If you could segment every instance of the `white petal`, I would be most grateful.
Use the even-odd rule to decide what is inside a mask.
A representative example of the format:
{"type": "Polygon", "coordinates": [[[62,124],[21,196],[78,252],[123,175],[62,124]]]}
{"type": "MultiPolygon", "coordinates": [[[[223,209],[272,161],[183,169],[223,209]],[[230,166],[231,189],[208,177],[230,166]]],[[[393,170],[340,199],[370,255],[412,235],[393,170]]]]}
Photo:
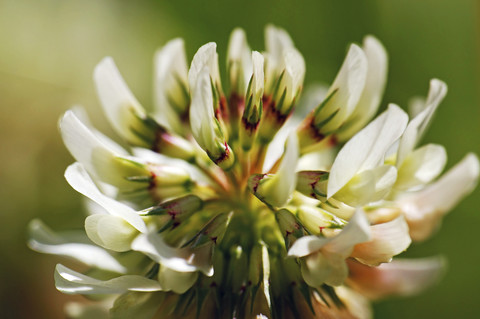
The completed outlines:
{"type": "Polygon", "coordinates": [[[341,256],[345,259],[350,255],[352,251],[354,246],[360,243],[365,242],[371,240],[371,231],[370,227],[369,222],[363,210],[357,209],[355,213],[348,223],[337,236],[331,238],[330,242],[325,245],[324,249],[331,253],[337,254],[341,256]]]}
{"type": "Polygon", "coordinates": [[[447,159],[447,155],[443,146],[434,144],[429,144],[417,149],[409,154],[402,163],[399,168],[398,174],[398,178],[395,184],[395,189],[404,190],[417,186],[422,186],[429,183],[439,175],[445,166],[447,159]]]}
{"type": "Polygon", "coordinates": [[[380,42],[374,36],[368,36],[364,38],[363,45],[363,49],[367,59],[368,65],[368,69],[366,77],[365,86],[358,103],[354,111],[348,121],[348,130],[341,132],[339,138],[343,140],[351,136],[365,125],[374,115],[378,109],[383,95],[387,77],[387,69],[388,59],[386,51],[380,42]]]}
{"type": "Polygon", "coordinates": [[[410,234],[413,240],[422,240],[429,236],[432,232],[439,224],[443,215],[454,207],[459,201],[473,190],[477,183],[479,175],[479,161],[475,154],[470,153],[461,161],[452,168],[437,181],[421,191],[404,197],[399,200],[401,206],[404,212],[410,228],[410,234]]]}
{"type": "Polygon", "coordinates": [[[374,168],[383,162],[386,153],[389,148],[402,134],[407,124],[408,118],[407,114],[396,105],[390,104],[388,110],[384,112],[347,142],[339,152],[331,168],[327,189],[327,195],[329,199],[339,190],[356,174],[365,170],[374,168]]]}
{"type": "Polygon", "coordinates": [[[94,71],[94,79],[98,95],[106,115],[112,126],[119,135],[132,142],[138,142],[143,143],[138,137],[131,132],[130,128],[132,121],[136,121],[135,115],[143,118],[145,115],[145,111],[129,89],[114,63],[112,58],[106,57],[97,65],[94,71]]]}
{"type": "MultiPolygon", "coordinates": [[[[84,238],[81,242],[67,234],[63,235],[53,233],[45,224],[38,220],[33,220],[28,224],[30,238],[28,242],[29,247],[36,251],[49,254],[59,255],[75,259],[86,265],[94,267],[119,273],[126,273],[125,267],[118,262],[109,252],[88,242],[88,238],[84,238]]],[[[84,233],[82,232],[83,237],[85,237],[84,233]]]]}
{"type": "Polygon", "coordinates": [[[144,222],[137,212],[136,212],[131,208],[126,205],[106,196],[100,192],[93,182],[90,177],[81,164],[75,163],[68,167],[65,173],[65,177],[70,185],[77,191],[95,202],[104,208],[112,215],[117,216],[122,218],[134,227],[141,232],[146,232],[146,227],[144,222]]]}
{"type": "Polygon", "coordinates": [[[154,70],[154,116],[158,123],[175,132],[180,133],[182,127],[180,122],[179,115],[183,110],[176,110],[169,99],[174,99],[173,102],[179,107],[187,107],[188,101],[180,85],[185,85],[188,91],[188,71],[184,43],[182,39],[178,38],[170,41],[162,48],[156,52],[154,60],[155,67],[154,70]],[[180,80],[182,84],[178,83],[180,80]]]}
{"type": "Polygon", "coordinates": [[[247,42],[245,32],[242,28],[235,28],[232,32],[230,38],[227,53],[227,66],[229,73],[232,89],[238,90],[238,94],[244,95],[251,75],[250,71],[252,68],[252,63],[251,50],[247,42]]]}
{"type": "Polygon", "coordinates": [[[215,147],[214,141],[215,141],[214,121],[215,121],[212,89],[210,79],[208,68],[204,68],[199,74],[195,75],[196,83],[190,88],[195,88],[192,94],[192,103],[190,107],[190,120],[193,136],[200,146],[205,150],[210,150],[215,147]]]}
{"type": "Polygon", "coordinates": [[[375,193],[375,176],[372,170],[367,170],[355,175],[350,181],[335,194],[333,198],[337,200],[341,201],[350,206],[354,207],[361,206],[365,205],[370,202],[375,193]]]}
{"type": "Polygon", "coordinates": [[[85,221],[85,229],[89,238],[98,245],[111,250],[119,252],[123,252],[131,250],[132,241],[140,233],[122,218],[111,215],[97,214],[88,216],[85,221]]]}
{"type": "Polygon", "coordinates": [[[288,256],[299,257],[303,257],[314,253],[320,250],[329,240],[326,238],[320,238],[316,236],[305,236],[296,240],[288,252],[288,256]]]}
{"type": "Polygon", "coordinates": [[[391,296],[405,296],[417,294],[437,281],[441,275],[445,266],[445,259],[438,258],[429,258],[405,260],[397,259],[389,263],[384,263],[377,267],[370,267],[354,261],[349,261],[350,275],[348,280],[348,284],[368,298],[375,299],[391,296]]]}
{"type": "Polygon", "coordinates": [[[54,275],[56,288],[60,291],[67,294],[116,294],[123,293],[127,291],[141,291],[145,292],[162,290],[162,288],[158,282],[138,275],[126,275],[114,278],[114,279],[104,281],[93,278],[74,271],[60,264],[57,264],[54,275]]]}
{"type": "Polygon", "coordinates": [[[305,74],[305,62],[302,56],[299,51],[294,48],[289,48],[285,53],[284,59],[285,69],[285,73],[284,77],[286,85],[287,90],[287,94],[284,100],[289,104],[294,100],[296,96],[300,91],[302,87],[305,74]]]}
{"type": "Polygon", "coordinates": [[[378,266],[379,264],[391,261],[392,257],[399,254],[407,249],[411,242],[408,226],[403,216],[401,216],[391,221],[371,226],[372,241],[361,243],[355,246],[354,250],[351,255],[361,262],[371,266],[378,266]]]}
{"type": "Polygon", "coordinates": [[[327,124],[323,126],[322,130],[329,132],[338,129],[347,118],[354,110],[359,100],[364,89],[367,73],[368,64],[367,59],[362,49],[356,45],[352,44],[338,74],[329,89],[327,96],[330,96],[336,89],[337,91],[320,111],[316,116],[316,122],[320,122],[328,117],[335,112],[338,111],[334,118],[330,120],[327,124]]]}
{"type": "Polygon", "coordinates": [[[374,175],[375,183],[375,192],[371,200],[372,202],[381,200],[385,198],[388,194],[395,183],[397,176],[397,169],[392,165],[382,165],[372,170],[374,175]]]}
{"type": "Polygon", "coordinates": [[[299,155],[298,144],[298,139],[296,133],[291,133],[288,138],[285,153],[278,170],[272,178],[264,183],[260,184],[257,189],[257,193],[265,199],[270,204],[277,207],[283,206],[290,198],[296,186],[296,179],[297,177],[295,169],[299,155]]]}
{"type": "Polygon", "coordinates": [[[438,106],[445,96],[447,92],[447,87],[445,83],[439,80],[435,79],[430,81],[430,88],[426,103],[425,104],[425,108],[412,119],[405,130],[405,132],[401,138],[397,155],[397,167],[401,165],[404,159],[412,152],[427,128],[432,117],[438,106]]]}
{"type": "MultiPolygon", "coordinates": [[[[201,46],[194,56],[188,73],[188,80],[192,96],[195,91],[198,83],[199,82],[198,78],[203,71],[206,66],[209,75],[215,85],[220,83],[220,78],[218,64],[218,55],[216,52],[216,43],[211,42],[201,46]]],[[[209,85],[210,85],[210,80],[208,81],[209,85]]]]}
{"type": "Polygon", "coordinates": [[[126,181],[116,162],[119,155],[124,155],[126,152],[124,151],[120,154],[117,153],[110,143],[106,144],[100,138],[78,119],[72,111],[67,111],[61,119],[59,123],[61,133],[65,144],[73,157],[83,165],[89,174],[105,182],[118,187],[127,186],[131,186],[130,182],[126,181]]]}
{"type": "MultiPolygon", "coordinates": [[[[264,59],[263,55],[256,51],[252,51],[252,67],[253,71],[252,86],[253,99],[254,103],[258,104],[263,96],[264,90],[264,59]]],[[[247,82],[248,84],[248,79],[247,82]]]]}
{"type": "Polygon", "coordinates": [[[198,270],[196,266],[189,263],[186,258],[191,257],[186,254],[186,249],[178,249],[168,246],[163,240],[160,235],[153,232],[148,234],[142,234],[137,237],[132,244],[132,249],[146,254],[153,260],[173,270],[180,272],[194,272],[198,270]]]}

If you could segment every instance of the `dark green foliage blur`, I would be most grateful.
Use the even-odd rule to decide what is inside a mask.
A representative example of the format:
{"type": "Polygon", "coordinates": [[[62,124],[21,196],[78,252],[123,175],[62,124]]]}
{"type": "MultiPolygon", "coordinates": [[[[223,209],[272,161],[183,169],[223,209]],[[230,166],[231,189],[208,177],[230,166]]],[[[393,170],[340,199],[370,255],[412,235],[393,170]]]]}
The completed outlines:
{"type": "MultiPolygon", "coordinates": [[[[448,168],[470,151],[480,154],[480,67],[479,22],[480,4],[474,0],[452,0],[352,1],[314,0],[303,1],[283,0],[177,0],[173,1],[83,0],[0,0],[0,291],[0,318],[63,318],[62,309],[65,301],[82,298],[63,295],[55,290],[53,282],[54,264],[65,261],[56,257],[37,254],[26,248],[26,224],[33,218],[40,218],[56,230],[83,228],[83,214],[80,197],[63,180],[63,171],[73,160],[62,144],[57,128],[57,118],[74,104],[83,104],[98,128],[114,136],[99,108],[91,79],[94,66],[103,56],[112,56],[138,99],[148,108],[151,101],[152,56],[157,48],[173,37],[184,37],[190,59],[199,46],[210,41],[217,41],[221,65],[225,60],[227,40],[232,29],[238,26],[246,29],[251,48],[263,50],[263,29],[266,24],[273,23],[288,30],[307,63],[306,85],[315,81],[330,83],[340,66],[350,42],[361,42],[364,35],[373,34],[383,42],[390,56],[389,78],[383,103],[394,102],[405,108],[411,96],[427,94],[429,78],[438,77],[449,85],[448,97],[441,105],[425,140],[445,145],[449,156],[448,168]]],[[[420,296],[387,300],[375,304],[376,318],[475,318],[480,310],[478,299],[480,256],[478,233],[480,226],[480,191],[476,190],[445,219],[442,229],[431,239],[424,243],[412,246],[405,256],[420,257],[442,254],[448,259],[449,267],[443,280],[420,296]]]]}

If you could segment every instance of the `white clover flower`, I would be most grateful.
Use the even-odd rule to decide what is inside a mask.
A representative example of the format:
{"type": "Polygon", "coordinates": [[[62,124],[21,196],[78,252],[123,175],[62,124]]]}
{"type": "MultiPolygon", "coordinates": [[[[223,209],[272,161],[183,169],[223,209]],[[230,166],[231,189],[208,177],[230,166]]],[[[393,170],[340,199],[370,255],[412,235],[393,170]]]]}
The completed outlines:
{"type": "Polygon", "coordinates": [[[76,303],[67,304],[66,311],[71,318],[84,318],[91,314],[103,318],[365,318],[372,316],[368,301],[392,295],[416,294],[439,278],[444,263],[442,259],[399,260],[395,257],[406,250],[412,242],[427,239],[440,224],[442,217],[476,186],[480,169],[478,158],[471,153],[441,177],[446,161],[446,149],[436,144],[417,146],[447,90],[443,82],[433,79],[426,102],[417,103],[411,119],[399,106],[392,104],[369,123],[379,108],[386,82],[387,56],[384,48],[373,36],[366,36],[362,46],[352,44],[332,85],[321,94],[309,94],[299,112],[294,111],[303,87],[305,62],[289,35],[279,27],[267,26],[265,52],[251,51],[244,30],[236,29],[232,32],[226,61],[227,83],[221,82],[216,43],[207,43],[198,50],[189,68],[182,39],[171,40],[154,55],[154,106],[151,113],[144,109],[125,83],[111,58],[104,58],[95,69],[94,78],[101,104],[113,128],[129,146],[127,150],[93,128],[81,110],[67,111],[58,123],[65,145],[77,162],[66,168],[65,177],[70,185],[88,199],[85,232],[55,233],[37,219],[30,223],[30,247],[36,251],[70,258],[85,265],[85,272],[77,272],[61,264],[57,265],[54,278],[57,289],[68,294],[92,295],[99,304],[86,306],[76,303]]]}

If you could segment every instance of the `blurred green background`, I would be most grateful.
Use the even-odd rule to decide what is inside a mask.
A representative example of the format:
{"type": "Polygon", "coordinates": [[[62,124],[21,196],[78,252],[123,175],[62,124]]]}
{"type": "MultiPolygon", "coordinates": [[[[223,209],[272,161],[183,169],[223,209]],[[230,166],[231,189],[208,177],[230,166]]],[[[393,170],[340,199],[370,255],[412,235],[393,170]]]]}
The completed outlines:
{"type": "MultiPolygon", "coordinates": [[[[85,106],[97,127],[113,136],[99,108],[91,79],[94,66],[105,55],[113,56],[124,77],[141,102],[147,107],[151,102],[152,59],[155,49],[174,37],[184,37],[190,59],[199,46],[209,41],[216,41],[219,47],[220,61],[224,62],[228,35],[235,26],[245,28],[252,49],[263,50],[263,27],[269,22],[285,27],[306,59],[307,69],[306,83],[316,81],[331,82],[341,64],[349,42],[360,42],[365,34],[374,34],[384,43],[390,58],[389,79],[383,104],[394,102],[404,107],[411,96],[427,94],[429,78],[438,77],[449,84],[449,94],[441,106],[424,141],[445,144],[449,155],[449,168],[469,151],[480,153],[479,4],[474,0],[333,1],[241,0],[154,1],[100,0],[0,0],[0,260],[0,318],[63,318],[62,309],[65,301],[79,298],[63,295],[55,290],[53,282],[54,264],[61,259],[34,253],[26,247],[26,224],[33,218],[39,217],[56,230],[82,228],[81,199],[63,180],[63,172],[72,159],[62,144],[57,128],[57,118],[75,103],[85,106]]],[[[477,190],[445,218],[441,231],[428,241],[411,247],[406,255],[418,257],[442,254],[448,259],[449,267],[443,280],[420,296],[382,301],[375,304],[376,318],[478,318],[480,307],[478,292],[480,285],[480,251],[478,235],[480,224],[480,192],[477,190]]]]}

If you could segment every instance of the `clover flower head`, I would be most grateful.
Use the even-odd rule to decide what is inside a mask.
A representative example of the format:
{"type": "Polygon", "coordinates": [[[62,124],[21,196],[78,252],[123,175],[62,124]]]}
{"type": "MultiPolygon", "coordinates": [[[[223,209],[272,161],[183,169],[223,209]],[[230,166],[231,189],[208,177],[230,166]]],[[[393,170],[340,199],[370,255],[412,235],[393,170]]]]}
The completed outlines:
{"type": "Polygon", "coordinates": [[[94,80],[101,105],[115,132],[130,146],[126,149],[93,128],[81,110],[69,110],[58,122],[64,143],[77,162],[67,168],[65,178],[74,189],[88,198],[85,232],[55,233],[37,219],[30,223],[30,248],[42,252],[72,258],[86,265],[89,271],[81,273],[58,263],[55,272],[55,283],[58,290],[68,294],[94,295],[97,305],[70,304],[66,309],[71,318],[81,318],[94,308],[105,317],[119,318],[362,318],[371,316],[368,301],[387,296],[417,293],[436,280],[442,269],[443,259],[399,260],[395,257],[407,249],[412,242],[426,239],[437,229],[443,216],[475,187],[479,174],[479,160],[471,153],[441,177],[446,161],[446,150],[437,144],[418,145],[447,89],[442,80],[431,80],[429,94],[411,118],[397,105],[391,104],[376,117],[386,83],[388,56],[377,38],[367,36],[362,45],[352,44],[330,88],[308,89],[302,98],[305,62],[289,35],[281,28],[269,25],[266,29],[266,47],[263,53],[250,50],[244,30],[236,29],[232,32],[226,60],[227,81],[222,83],[216,44],[208,43],[199,48],[188,68],[183,39],[174,39],[155,53],[153,109],[146,110],[128,88],[112,58],[104,58],[94,69],[94,80]]]}

